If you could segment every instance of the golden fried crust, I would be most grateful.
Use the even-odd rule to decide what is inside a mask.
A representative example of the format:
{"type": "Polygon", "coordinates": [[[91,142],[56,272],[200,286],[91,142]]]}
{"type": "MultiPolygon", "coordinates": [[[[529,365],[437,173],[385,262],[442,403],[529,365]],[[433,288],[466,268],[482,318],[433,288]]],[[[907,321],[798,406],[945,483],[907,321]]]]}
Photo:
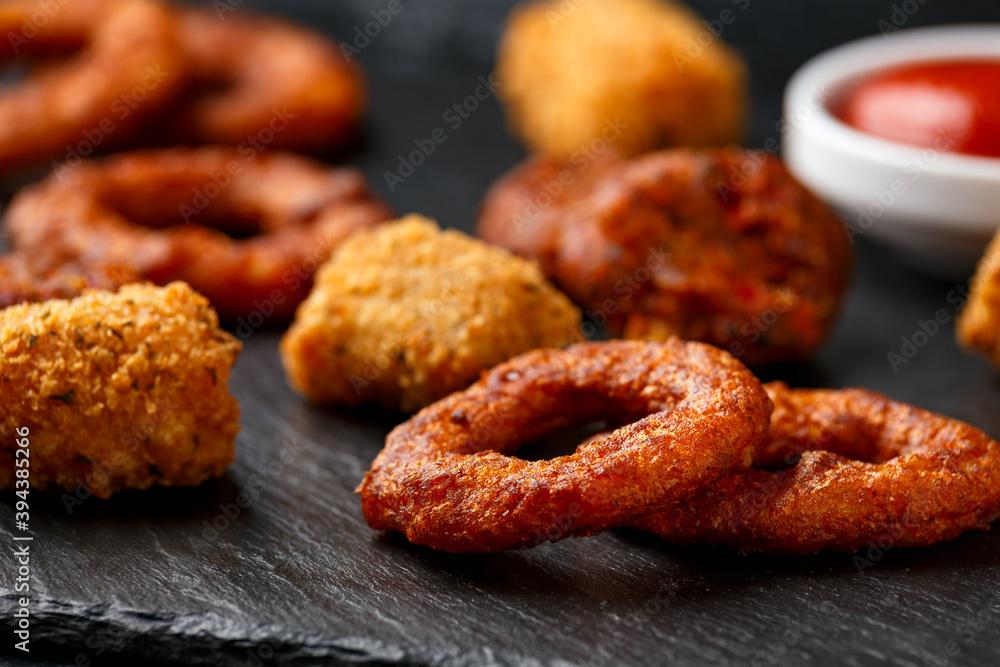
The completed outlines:
{"type": "Polygon", "coordinates": [[[573,3],[570,10],[562,0],[540,0],[517,7],[509,19],[500,44],[497,69],[498,93],[506,108],[510,127],[533,151],[566,159],[591,146],[592,140],[610,141],[621,153],[632,155],[667,146],[721,145],[741,140],[746,106],[746,67],[738,56],[711,34],[695,14],[679,4],[657,0],[585,0],[573,3]],[[703,33],[712,38],[710,44],[699,46],[703,33]]]}
{"type": "Polygon", "coordinates": [[[33,0],[5,0],[0,6],[0,59],[33,58],[76,52],[66,63],[41,67],[23,81],[8,88],[0,96],[0,171],[54,159],[70,159],[69,148],[81,142],[107,150],[109,143],[119,144],[155,111],[175,95],[185,79],[185,64],[176,40],[176,27],[171,10],[154,0],[93,0],[52,3],[48,9],[33,0]],[[26,25],[32,29],[31,38],[26,38],[26,25]]]}
{"type": "Polygon", "coordinates": [[[994,238],[979,265],[971,287],[969,298],[956,323],[958,341],[966,348],[984,353],[1000,369],[1000,232],[994,238]]]}
{"type": "Polygon", "coordinates": [[[49,266],[41,265],[24,254],[14,253],[0,256],[0,309],[25,302],[39,302],[51,299],[64,299],[79,296],[86,288],[116,291],[120,286],[138,280],[128,270],[118,267],[102,267],[90,268],[73,265],[49,266]]]}
{"type": "Polygon", "coordinates": [[[777,382],[765,386],[775,406],[768,435],[754,463],[759,466],[799,460],[792,468],[776,473],[755,469],[738,472],[661,513],[641,519],[634,525],[679,543],[702,542],[735,545],[744,550],[799,554],[825,549],[851,551],[873,542],[881,547],[927,545],[953,538],[968,530],[987,528],[1000,512],[1000,445],[970,425],[906,405],[867,390],[791,390],[777,382]]]}
{"type": "Polygon", "coordinates": [[[0,311],[0,402],[5,407],[0,421],[0,488],[14,488],[15,429],[30,428],[30,483],[37,488],[85,489],[101,499],[126,488],[144,489],[154,484],[173,486],[195,485],[222,473],[234,458],[234,441],[239,429],[239,406],[226,385],[241,345],[218,327],[218,318],[205,299],[181,282],[162,288],[145,285],[126,285],[116,294],[92,291],[73,300],[16,306],[0,311]]]}
{"type": "Polygon", "coordinates": [[[496,181],[487,193],[480,208],[477,231],[482,238],[522,256],[536,260],[546,275],[553,279],[558,275],[559,257],[563,233],[563,219],[570,208],[586,199],[610,172],[620,168],[627,163],[620,154],[612,150],[606,150],[596,155],[595,159],[578,165],[541,156],[532,156],[496,181]]]}
{"type": "Polygon", "coordinates": [[[847,289],[854,253],[840,223],[827,207],[791,177],[779,158],[732,148],[695,151],[680,149],[658,152],[628,162],[609,154],[581,170],[571,164],[533,158],[494,185],[482,206],[478,232],[484,239],[539,261],[549,277],[614,335],[660,341],[674,335],[716,344],[752,365],[808,357],[828,335],[847,289]],[[570,182],[556,197],[548,195],[562,182],[570,182]],[[568,174],[575,180],[553,181],[553,174],[568,174]]]}
{"type": "Polygon", "coordinates": [[[375,529],[401,531],[412,542],[451,552],[494,552],[596,533],[625,523],[692,494],[731,471],[748,466],[767,425],[772,407],[757,379],[733,357],[711,346],[672,339],[665,343],[623,341],[578,344],[566,350],[535,350],[494,368],[471,388],[434,404],[394,430],[358,490],[367,522],[375,529]],[[511,456],[521,445],[570,425],[597,420],[626,425],[608,435],[580,446],[574,454],[544,461],[527,461],[511,456]]]}
{"type": "Polygon", "coordinates": [[[344,239],[359,228],[372,226],[392,216],[391,211],[372,195],[363,176],[354,169],[334,169],[294,154],[272,153],[247,157],[236,148],[206,147],[139,151],[120,154],[98,162],[85,162],[18,193],[5,214],[12,247],[51,264],[68,260],[87,267],[123,266],[145,280],[160,284],[182,279],[208,298],[224,319],[258,316],[286,321],[309,292],[314,271],[344,239]]]}
{"type": "Polygon", "coordinates": [[[316,285],[281,344],[282,357],[292,387],[316,402],[352,405],[373,402],[405,411],[415,410],[472,383],[483,370],[527,350],[564,345],[579,337],[580,312],[544,279],[536,265],[454,231],[440,231],[434,222],[414,215],[404,219],[352,237],[317,274],[316,285]]]}
{"type": "Polygon", "coordinates": [[[180,103],[170,110],[165,127],[158,127],[157,133],[166,132],[182,143],[242,143],[253,137],[265,139],[270,149],[322,152],[349,142],[358,132],[367,97],[361,69],[347,62],[337,47],[321,35],[298,26],[275,19],[245,15],[243,10],[220,18],[215,8],[181,9],[177,20],[182,51],[191,70],[192,81],[180,103]]]}

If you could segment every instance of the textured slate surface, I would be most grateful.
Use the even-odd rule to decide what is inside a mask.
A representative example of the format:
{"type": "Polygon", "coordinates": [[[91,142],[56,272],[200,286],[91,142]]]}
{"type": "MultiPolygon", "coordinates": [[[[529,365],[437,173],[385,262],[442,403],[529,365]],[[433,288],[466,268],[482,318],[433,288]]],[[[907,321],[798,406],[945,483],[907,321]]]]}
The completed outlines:
{"type": "MultiPolygon", "coordinates": [[[[32,494],[33,656],[46,655],[60,664],[148,664],[152,660],[224,665],[346,663],[610,665],[615,664],[816,664],[988,665],[1000,663],[1000,531],[968,535],[948,544],[921,550],[887,549],[799,558],[743,557],[731,550],[671,546],[651,537],[624,530],[521,552],[489,556],[448,556],[408,545],[402,538],[375,534],[364,525],[353,489],[399,416],[374,410],[342,412],[311,407],[286,389],[276,350],[278,331],[256,331],[249,336],[232,385],[245,410],[237,461],[224,478],[195,489],[124,494],[109,502],[90,499],[69,514],[60,498],[32,494]],[[233,509],[239,492],[251,494],[249,506],[233,509]]],[[[461,11],[437,2],[409,5],[365,55],[372,80],[374,108],[368,143],[354,159],[398,209],[423,212],[468,229],[483,187],[518,159],[521,151],[503,135],[500,109],[490,100],[454,131],[442,121],[443,112],[475,89],[477,77],[489,72],[488,46],[502,2],[456,2],[461,11]],[[396,166],[396,156],[438,127],[446,127],[450,139],[410,178],[391,193],[380,175],[396,166]]],[[[948,296],[957,286],[920,278],[862,239],[858,275],[840,326],[827,346],[811,362],[769,369],[763,375],[806,386],[866,386],[970,422],[1000,438],[1000,379],[987,365],[958,351],[948,324],[896,373],[886,358],[940,309],[956,311],[948,296]]],[[[13,498],[4,495],[0,507],[0,653],[11,653],[13,498]]],[[[360,16],[382,4],[366,1],[332,8],[317,2],[293,6],[289,12],[348,35],[360,16]]],[[[754,142],[766,140],[778,112],[773,91],[758,87],[754,142]]],[[[783,47],[736,29],[732,36],[756,61],[783,47]]],[[[752,25],[769,26],[767,8],[756,7],[752,25]]],[[[723,3],[702,3],[705,15],[716,14],[723,3]]]]}

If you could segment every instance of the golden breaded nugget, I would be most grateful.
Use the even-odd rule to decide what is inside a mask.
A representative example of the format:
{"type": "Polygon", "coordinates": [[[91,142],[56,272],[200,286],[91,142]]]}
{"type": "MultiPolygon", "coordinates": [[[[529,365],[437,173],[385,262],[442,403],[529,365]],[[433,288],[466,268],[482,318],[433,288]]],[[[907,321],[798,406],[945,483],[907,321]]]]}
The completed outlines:
{"type": "Polygon", "coordinates": [[[593,141],[607,141],[627,156],[662,147],[682,145],[718,145],[741,140],[746,109],[746,67],[740,58],[703,24],[698,16],[680,4],[656,0],[541,0],[518,7],[510,17],[498,51],[498,94],[506,107],[510,127],[532,150],[565,160],[586,152],[593,141]]]}
{"type": "Polygon", "coordinates": [[[161,288],[142,284],[126,285],[116,294],[93,290],[75,299],[14,306],[0,311],[0,458],[0,489],[14,488],[20,466],[17,439],[28,428],[28,479],[34,488],[83,489],[102,499],[126,488],[144,489],[154,484],[170,486],[195,485],[222,473],[234,458],[234,441],[239,429],[239,405],[228,391],[227,382],[241,344],[218,327],[218,318],[206,299],[181,282],[161,288]]]}
{"type": "Polygon", "coordinates": [[[968,301],[958,319],[956,325],[958,340],[965,348],[978,351],[990,358],[995,365],[1000,369],[1000,232],[998,232],[980,262],[973,280],[968,301]]]}
{"type": "Polygon", "coordinates": [[[351,405],[373,402],[411,412],[473,383],[482,371],[518,354],[537,348],[564,346],[579,337],[580,310],[545,280],[536,265],[456,231],[441,231],[433,221],[413,215],[352,236],[317,273],[315,288],[299,309],[294,323],[281,342],[281,354],[291,385],[315,402],[351,405]]]}

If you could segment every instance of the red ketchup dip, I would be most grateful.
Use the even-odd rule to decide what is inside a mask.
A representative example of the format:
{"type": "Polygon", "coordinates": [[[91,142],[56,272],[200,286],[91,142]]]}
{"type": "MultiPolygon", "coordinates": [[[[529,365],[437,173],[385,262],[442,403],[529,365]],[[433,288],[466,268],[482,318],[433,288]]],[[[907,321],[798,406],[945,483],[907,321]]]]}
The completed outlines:
{"type": "Polygon", "coordinates": [[[920,63],[892,69],[873,75],[853,88],[836,111],[841,120],[859,130],[878,137],[919,147],[979,156],[1000,157],[1000,60],[963,60],[920,63]]]}

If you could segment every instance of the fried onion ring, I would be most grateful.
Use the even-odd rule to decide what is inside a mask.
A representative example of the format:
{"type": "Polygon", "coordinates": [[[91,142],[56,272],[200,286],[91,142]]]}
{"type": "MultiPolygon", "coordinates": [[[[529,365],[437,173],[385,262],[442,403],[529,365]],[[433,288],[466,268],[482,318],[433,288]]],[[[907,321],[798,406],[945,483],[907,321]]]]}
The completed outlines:
{"type": "Polygon", "coordinates": [[[968,530],[987,528],[1000,515],[1000,444],[968,424],[898,402],[868,390],[791,390],[780,382],[764,386],[775,406],[768,435],[756,457],[755,468],[734,473],[667,510],[641,519],[633,525],[679,543],[699,542],[739,546],[744,551],[802,554],[825,550],[852,551],[871,543],[880,546],[921,546],[949,540],[968,530]],[[772,473],[759,467],[793,462],[801,453],[801,459],[790,469],[772,473]]]}
{"type": "Polygon", "coordinates": [[[0,171],[49,160],[73,157],[73,151],[85,155],[112,142],[123,142],[138,125],[175,95],[184,78],[184,63],[176,39],[176,28],[172,13],[160,3],[149,0],[92,0],[41,4],[31,0],[9,0],[0,4],[0,34],[4,35],[0,57],[5,61],[23,57],[46,64],[0,95],[0,171]]]}
{"type": "Polygon", "coordinates": [[[627,342],[583,343],[564,350],[536,350],[497,366],[472,387],[429,406],[388,435],[386,444],[358,489],[367,523],[376,530],[400,530],[414,543],[450,552],[494,552],[603,531],[623,524],[689,496],[733,470],[748,466],[766,428],[771,406],[757,379],[733,357],[708,345],[672,339],[664,343],[627,342]],[[510,455],[522,445],[573,424],[601,419],[627,425],[569,455],[542,461],[527,461],[510,455]]]}
{"type": "Polygon", "coordinates": [[[22,303],[38,302],[53,299],[66,299],[78,296],[86,289],[100,289],[115,291],[124,284],[137,281],[136,277],[121,267],[105,267],[89,268],[72,265],[50,266],[39,266],[23,254],[14,253],[0,256],[0,309],[22,303]]]}
{"type": "Polygon", "coordinates": [[[191,81],[179,104],[167,114],[166,134],[179,143],[220,143],[237,144],[248,142],[274,149],[321,153],[344,145],[356,137],[367,101],[361,68],[348,63],[336,46],[320,35],[296,25],[272,18],[225,15],[222,21],[214,9],[191,8],[179,12],[179,39],[191,73],[191,81]]]}
{"type": "Polygon", "coordinates": [[[259,154],[251,158],[232,148],[153,150],[120,155],[59,173],[17,195],[7,211],[7,223],[12,247],[53,264],[68,260],[87,266],[122,266],[144,279],[161,285],[180,279],[208,297],[223,318],[233,319],[258,313],[257,318],[288,319],[310,290],[313,272],[352,231],[392,218],[391,212],[368,192],[364,177],[353,169],[331,169],[291,154],[259,154]]]}
{"type": "Polygon", "coordinates": [[[486,197],[479,221],[479,234],[486,240],[538,261],[547,275],[613,335],[661,341],[673,335],[713,343],[752,365],[807,358],[830,333],[849,280],[854,253],[839,221],[826,206],[791,177],[780,160],[768,154],[731,148],[715,150],[667,150],[626,162],[609,151],[587,164],[553,162],[545,158],[533,158],[497,182],[486,197]]]}

